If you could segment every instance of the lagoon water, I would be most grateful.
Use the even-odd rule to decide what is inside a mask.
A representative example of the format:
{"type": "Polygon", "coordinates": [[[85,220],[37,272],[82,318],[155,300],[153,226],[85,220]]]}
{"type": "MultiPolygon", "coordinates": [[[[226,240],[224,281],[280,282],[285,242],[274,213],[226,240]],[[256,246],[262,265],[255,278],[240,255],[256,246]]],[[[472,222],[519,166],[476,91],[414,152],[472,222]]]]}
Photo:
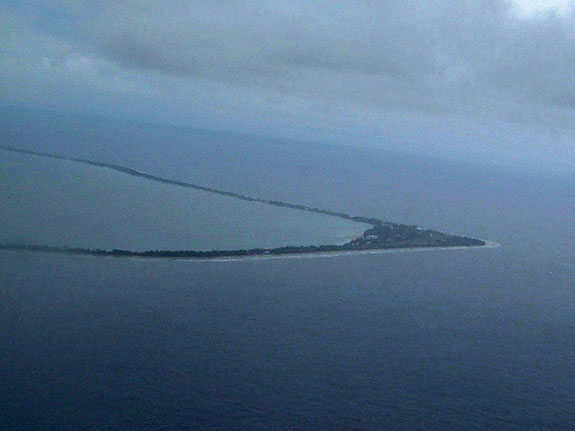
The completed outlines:
{"type": "MultiPolygon", "coordinates": [[[[210,185],[241,192],[291,201],[298,195],[301,203],[422,225],[499,242],[500,248],[310,258],[210,262],[137,260],[0,252],[0,429],[125,430],[562,430],[575,429],[575,180],[534,173],[505,171],[369,151],[317,146],[295,148],[277,144],[232,146],[222,142],[212,145],[197,141],[187,147],[165,147],[166,153],[178,160],[201,160],[194,171],[180,165],[177,176],[197,183],[199,172],[219,172],[210,185]],[[226,144],[233,155],[226,162],[226,144]]],[[[151,146],[142,144],[138,151],[117,152],[118,162],[160,174],[179,165],[172,161],[146,166],[151,146]]],[[[89,145],[67,148],[69,156],[86,157],[89,145]]],[[[113,161],[114,153],[102,151],[102,160],[113,161]]],[[[34,150],[32,140],[20,144],[34,150]]]]}
{"type": "Polygon", "coordinates": [[[104,168],[75,162],[0,150],[0,197],[3,203],[0,209],[0,244],[28,244],[95,249],[154,250],[227,250],[306,245],[339,244],[361,235],[368,225],[325,215],[242,200],[209,192],[161,183],[104,168]]]}

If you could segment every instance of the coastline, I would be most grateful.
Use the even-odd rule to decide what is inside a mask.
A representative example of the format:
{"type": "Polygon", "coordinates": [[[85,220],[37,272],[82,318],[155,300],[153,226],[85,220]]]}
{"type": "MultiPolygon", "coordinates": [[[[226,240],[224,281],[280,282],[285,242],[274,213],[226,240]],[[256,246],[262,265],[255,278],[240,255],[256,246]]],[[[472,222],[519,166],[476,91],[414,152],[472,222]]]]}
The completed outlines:
{"type": "Polygon", "coordinates": [[[120,172],[127,175],[141,177],[152,181],[199,190],[242,200],[267,204],[273,206],[299,210],[347,220],[367,227],[363,234],[343,237],[347,241],[324,245],[294,246],[284,246],[269,248],[229,249],[218,249],[202,251],[187,249],[151,249],[140,251],[116,248],[112,249],[60,246],[45,244],[13,243],[0,244],[0,250],[7,250],[90,256],[156,259],[223,260],[253,259],[258,258],[334,256],[353,254],[369,254],[389,252],[422,250],[437,250],[485,247],[493,247],[490,242],[473,238],[449,234],[430,229],[423,229],[415,225],[400,224],[369,217],[359,216],[302,205],[273,200],[262,199],[237,193],[220,190],[151,175],[138,170],[117,165],[80,159],[70,158],[8,147],[0,146],[0,150],[74,162],[120,172]]]}
{"type": "Polygon", "coordinates": [[[270,254],[252,254],[233,256],[199,257],[184,256],[180,257],[176,256],[152,256],[138,255],[100,254],[85,252],[75,252],[71,250],[63,250],[33,249],[21,247],[7,247],[4,245],[0,245],[0,252],[15,253],[34,253],[57,254],[64,256],[79,256],[134,260],[157,261],[165,260],[170,261],[203,262],[230,262],[252,260],[293,259],[316,258],[336,257],[356,255],[377,254],[387,254],[432,251],[441,251],[475,249],[487,249],[500,247],[500,244],[492,241],[480,240],[485,243],[481,245],[437,246],[383,248],[377,249],[351,250],[323,251],[300,253],[270,254]]]}
{"type": "MultiPolygon", "coordinates": [[[[347,256],[357,255],[380,254],[389,254],[418,252],[441,251],[477,249],[482,249],[499,248],[501,244],[491,241],[485,241],[486,245],[466,246],[436,247],[421,247],[399,248],[364,250],[353,250],[334,252],[323,252],[296,254],[274,255],[254,255],[250,256],[226,257],[206,259],[190,258],[173,258],[174,261],[231,262],[250,260],[296,259],[317,258],[323,258],[347,256]]],[[[149,260],[148,258],[136,257],[129,257],[126,259],[143,260],[149,260]]]]}
{"type": "Polygon", "coordinates": [[[273,206],[293,209],[310,212],[343,219],[366,225],[371,225],[380,221],[376,219],[358,216],[354,216],[344,213],[317,208],[299,204],[295,204],[269,199],[263,199],[234,192],[226,191],[200,185],[162,177],[146,173],[140,170],[118,165],[84,159],[66,157],[0,145],[0,150],[5,151],[58,160],[62,160],[110,170],[122,173],[126,175],[143,178],[151,181],[212,193],[245,201],[256,202],[273,206]]]}

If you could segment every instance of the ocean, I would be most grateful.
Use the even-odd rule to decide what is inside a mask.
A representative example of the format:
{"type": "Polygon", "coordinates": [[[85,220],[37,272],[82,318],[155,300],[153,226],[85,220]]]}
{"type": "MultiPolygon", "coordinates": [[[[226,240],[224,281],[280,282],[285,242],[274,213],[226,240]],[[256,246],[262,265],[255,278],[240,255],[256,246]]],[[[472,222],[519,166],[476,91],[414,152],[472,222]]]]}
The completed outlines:
{"type": "MultiPolygon", "coordinates": [[[[222,189],[420,226],[499,242],[498,248],[335,256],[326,258],[208,261],[151,260],[6,252],[0,254],[0,430],[117,430],[566,430],[575,428],[575,258],[575,179],[550,174],[476,166],[468,163],[405,156],[373,150],[297,144],[246,142],[231,145],[232,138],[201,135],[184,146],[176,135],[152,164],[149,155],[159,150],[134,138],[115,153],[110,142],[99,159],[222,189]]],[[[49,148],[68,156],[96,159],[94,142],[49,148]]],[[[38,150],[42,144],[30,139],[12,143],[8,132],[7,144],[38,150]]]]}

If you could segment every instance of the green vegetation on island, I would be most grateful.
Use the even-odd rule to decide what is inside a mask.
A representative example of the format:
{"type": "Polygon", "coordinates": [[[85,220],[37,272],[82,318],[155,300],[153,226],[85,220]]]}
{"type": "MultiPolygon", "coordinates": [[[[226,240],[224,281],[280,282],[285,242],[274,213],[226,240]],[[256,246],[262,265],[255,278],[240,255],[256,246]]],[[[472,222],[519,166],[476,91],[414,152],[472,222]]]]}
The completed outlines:
{"type": "MultiPolygon", "coordinates": [[[[339,252],[415,248],[450,247],[471,247],[486,246],[485,241],[477,239],[446,234],[433,230],[422,229],[412,225],[405,225],[379,221],[371,228],[365,231],[362,236],[342,245],[300,246],[288,246],[268,249],[262,248],[231,250],[196,251],[192,250],[162,250],[136,251],[117,249],[110,250],[78,248],[69,248],[39,245],[19,244],[0,244],[0,250],[16,250],[100,256],[163,258],[183,258],[204,259],[230,257],[238,257],[276,255],[289,255],[319,253],[334,253],[339,252]]],[[[353,219],[361,219],[360,216],[353,219]]]]}
{"type": "Polygon", "coordinates": [[[201,251],[193,250],[160,250],[138,251],[118,249],[107,250],[101,249],[59,247],[47,245],[21,244],[0,244],[0,250],[16,250],[86,255],[136,257],[161,258],[186,258],[207,259],[212,258],[275,255],[285,255],[395,249],[445,247],[471,247],[486,246],[485,241],[477,239],[447,234],[438,231],[420,228],[416,226],[386,222],[373,218],[354,216],[343,213],[273,200],[267,200],[159,177],[121,166],[87,160],[70,158],[0,146],[3,150],[57,159],[61,159],[118,171],[122,173],[176,186],[196,189],[243,200],[264,203],[269,205],[311,212],[344,219],[371,226],[359,237],[340,245],[296,246],[286,246],[274,248],[253,248],[249,249],[201,251]]]}

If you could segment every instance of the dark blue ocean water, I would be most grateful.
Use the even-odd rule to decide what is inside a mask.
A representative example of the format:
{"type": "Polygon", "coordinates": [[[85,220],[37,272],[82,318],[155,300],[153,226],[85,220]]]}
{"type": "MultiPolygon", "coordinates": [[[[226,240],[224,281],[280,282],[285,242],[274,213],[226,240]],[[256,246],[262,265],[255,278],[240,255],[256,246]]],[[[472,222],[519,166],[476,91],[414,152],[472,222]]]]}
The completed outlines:
{"type": "MultiPolygon", "coordinates": [[[[281,145],[233,147],[236,157],[223,158],[225,145],[190,144],[186,149],[191,170],[167,160],[147,167],[163,174],[171,164],[176,175],[197,182],[201,172],[214,172],[210,185],[256,194],[421,225],[500,242],[500,248],[295,259],[253,260],[223,262],[155,261],[16,253],[0,253],[0,430],[406,430],[575,430],[575,181],[525,172],[512,172],[357,150],[314,147],[292,149],[281,145]],[[277,178],[267,167],[276,168],[277,178]]],[[[138,153],[124,154],[137,165],[138,153]]]]}

